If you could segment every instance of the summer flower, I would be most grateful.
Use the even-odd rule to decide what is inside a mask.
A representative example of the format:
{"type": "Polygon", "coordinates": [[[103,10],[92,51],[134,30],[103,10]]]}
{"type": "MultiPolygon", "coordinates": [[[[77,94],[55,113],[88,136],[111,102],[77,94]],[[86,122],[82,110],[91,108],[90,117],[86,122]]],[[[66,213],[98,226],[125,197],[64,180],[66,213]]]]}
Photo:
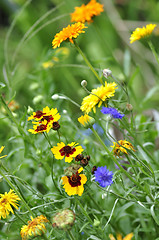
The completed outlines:
{"type": "Polygon", "coordinates": [[[101,112],[104,114],[110,114],[113,118],[117,118],[122,119],[122,117],[126,116],[125,115],[120,113],[121,112],[119,112],[114,108],[109,107],[111,108],[108,107],[102,107],[101,112]]]}
{"type": "Polygon", "coordinates": [[[61,46],[59,45],[64,41],[68,40],[72,43],[73,43],[73,39],[78,37],[80,33],[82,33],[86,32],[82,30],[85,28],[87,28],[83,23],[79,22],[71,25],[69,25],[65,28],[63,28],[63,30],[56,34],[52,42],[52,45],[54,49],[61,46]]]}
{"type": "Polygon", "coordinates": [[[156,26],[156,24],[149,24],[147,25],[145,26],[147,27],[137,28],[135,30],[131,35],[130,39],[130,43],[132,43],[143,38],[147,37],[151,35],[153,31],[156,26]]]}
{"type": "Polygon", "coordinates": [[[55,145],[51,150],[54,155],[56,159],[61,159],[65,158],[65,162],[66,162],[70,163],[73,159],[75,157],[79,154],[85,150],[80,146],[76,146],[79,144],[74,142],[73,142],[69,144],[65,145],[62,141],[61,143],[58,143],[56,147],[55,145]]]}
{"type": "Polygon", "coordinates": [[[114,142],[113,141],[113,146],[111,146],[113,149],[114,155],[115,155],[119,156],[121,152],[122,153],[128,154],[126,149],[132,150],[135,151],[134,147],[133,146],[129,141],[123,140],[119,140],[118,143],[114,142]]]}
{"type": "Polygon", "coordinates": [[[0,220],[2,216],[2,218],[6,218],[10,211],[11,212],[14,214],[14,212],[12,208],[13,207],[17,209],[18,209],[18,205],[17,201],[21,199],[14,193],[12,189],[9,189],[11,190],[7,193],[6,191],[5,194],[0,194],[0,220]]]}
{"type": "Polygon", "coordinates": [[[101,15],[99,14],[104,11],[103,6],[103,5],[97,2],[95,1],[97,0],[91,0],[87,5],[83,4],[79,7],[75,7],[75,11],[72,13],[71,14],[71,22],[83,22],[83,23],[87,21],[88,23],[92,22],[92,18],[95,16],[101,15]]]}
{"type": "MultiPolygon", "coordinates": [[[[3,151],[4,147],[3,145],[0,149],[0,153],[3,151]]],[[[4,156],[0,156],[0,158],[3,158],[7,156],[8,155],[2,155],[4,156]]]]}
{"type": "Polygon", "coordinates": [[[112,180],[113,176],[113,172],[108,170],[106,166],[102,167],[97,167],[97,169],[98,170],[94,171],[95,181],[98,182],[101,187],[105,187],[110,185],[114,182],[112,180]]]}
{"type": "MultiPolygon", "coordinates": [[[[132,234],[134,233],[130,233],[123,238],[122,239],[122,235],[119,233],[116,235],[117,239],[118,240],[131,240],[134,235],[132,234]]],[[[110,240],[116,240],[112,234],[109,234],[109,236],[110,240]]]]}
{"type": "Polygon", "coordinates": [[[85,182],[86,184],[87,178],[84,174],[78,174],[83,170],[82,166],[75,174],[72,174],[72,176],[66,176],[62,177],[63,184],[62,182],[63,186],[64,185],[63,187],[68,195],[70,196],[72,195],[76,195],[76,194],[80,196],[81,196],[84,190],[83,184],[84,186],[85,182]]]}
{"type": "Polygon", "coordinates": [[[91,117],[87,114],[83,115],[80,115],[82,116],[78,118],[78,120],[84,127],[88,128],[92,126],[95,122],[94,118],[91,117]]]}
{"type": "Polygon", "coordinates": [[[106,81],[104,87],[103,85],[97,88],[92,90],[90,95],[87,96],[83,99],[82,104],[80,109],[86,113],[87,115],[93,108],[94,113],[96,113],[96,107],[97,103],[99,108],[105,100],[106,101],[109,98],[113,96],[114,96],[115,91],[117,88],[117,84],[115,82],[111,83],[108,83],[106,81]]]}
{"type": "Polygon", "coordinates": [[[44,232],[45,234],[46,229],[45,224],[46,222],[47,224],[48,220],[45,216],[41,215],[35,218],[31,217],[31,219],[32,220],[28,221],[28,225],[26,225],[22,226],[20,234],[21,234],[22,240],[27,240],[31,238],[29,237],[34,237],[41,236],[44,232]]]}

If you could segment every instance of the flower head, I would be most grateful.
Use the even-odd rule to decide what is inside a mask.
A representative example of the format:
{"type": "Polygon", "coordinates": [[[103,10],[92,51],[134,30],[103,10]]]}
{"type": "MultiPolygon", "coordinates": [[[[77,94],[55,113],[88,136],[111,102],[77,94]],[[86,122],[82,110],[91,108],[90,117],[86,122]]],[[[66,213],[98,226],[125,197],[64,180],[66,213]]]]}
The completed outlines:
{"type": "Polygon", "coordinates": [[[78,37],[80,33],[82,33],[86,32],[82,30],[85,28],[87,28],[83,23],[79,22],[71,25],[69,25],[65,28],[63,28],[63,30],[56,34],[52,42],[52,45],[54,49],[61,46],[59,45],[64,41],[68,40],[72,43],[73,43],[73,39],[78,37]]]}
{"type": "Polygon", "coordinates": [[[83,115],[80,115],[82,116],[78,118],[78,121],[86,128],[90,128],[95,122],[94,118],[91,117],[87,114],[83,115]]]}
{"type": "Polygon", "coordinates": [[[131,35],[130,39],[130,43],[132,43],[143,38],[148,37],[152,34],[153,31],[156,26],[156,24],[149,24],[147,25],[145,26],[147,27],[137,28],[135,30],[131,35]]]}
{"type": "Polygon", "coordinates": [[[75,11],[72,13],[71,14],[71,22],[88,22],[88,23],[92,22],[92,18],[95,16],[101,15],[99,14],[104,11],[103,6],[103,5],[97,2],[95,1],[97,0],[91,0],[87,5],[83,4],[79,7],[75,7],[75,11]]]}
{"type": "Polygon", "coordinates": [[[115,108],[111,108],[103,107],[102,108],[101,112],[104,114],[110,114],[113,118],[117,118],[122,119],[122,117],[126,116],[125,115],[120,113],[121,112],[118,112],[115,108]]]}
{"type": "Polygon", "coordinates": [[[116,89],[117,84],[115,82],[111,83],[109,83],[105,82],[105,85],[92,90],[90,95],[87,96],[83,99],[82,104],[80,109],[86,113],[87,115],[93,108],[94,113],[96,113],[96,106],[98,103],[98,107],[100,107],[104,101],[105,101],[109,98],[113,96],[114,96],[115,91],[117,88],[116,89]]]}
{"type": "Polygon", "coordinates": [[[11,190],[7,193],[6,191],[5,194],[0,194],[0,220],[1,218],[1,217],[6,218],[7,216],[8,214],[9,216],[9,212],[12,212],[14,215],[14,212],[12,208],[13,207],[17,209],[18,209],[18,205],[17,201],[21,199],[14,193],[12,189],[9,189],[11,190]]]}
{"type": "Polygon", "coordinates": [[[33,129],[29,129],[28,131],[34,134],[45,132],[47,132],[48,133],[53,126],[53,123],[58,121],[60,118],[61,117],[56,108],[54,109],[55,108],[50,109],[47,105],[44,109],[43,107],[43,111],[37,110],[39,111],[33,112],[33,114],[28,118],[28,122],[29,120],[33,120],[36,122],[32,122],[33,124],[33,129]]]}
{"type": "Polygon", "coordinates": [[[58,143],[56,147],[55,145],[51,150],[54,155],[56,159],[61,159],[65,158],[65,162],[69,162],[70,163],[73,159],[74,158],[79,154],[85,150],[80,146],[76,146],[79,144],[74,142],[73,142],[69,144],[65,145],[62,141],[61,143],[58,143]]]}
{"type": "Polygon", "coordinates": [[[85,182],[86,184],[87,178],[84,174],[78,174],[83,170],[82,166],[75,174],[72,174],[72,176],[66,176],[62,177],[63,184],[62,182],[63,186],[64,185],[63,187],[68,195],[70,196],[72,195],[76,195],[76,194],[80,196],[81,196],[84,190],[83,184],[84,186],[85,182]]]}
{"type": "MultiPolygon", "coordinates": [[[[122,239],[122,235],[119,233],[115,236],[117,236],[117,240],[131,240],[134,235],[133,233],[130,233],[123,238],[122,239]]],[[[109,236],[110,240],[116,240],[112,234],[109,234],[109,236]]]]}
{"type": "Polygon", "coordinates": [[[73,211],[69,209],[64,209],[66,210],[62,210],[57,213],[55,213],[57,214],[53,217],[52,222],[53,227],[58,228],[64,230],[66,230],[70,228],[74,223],[75,219],[75,215],[73,211]]]}
{"type": "MultiPolygon", "coordinates": [[[[4,147],[3,145],[0,149],[0,153],[3,151],[4,147]]],[[[4,156],[0,156],[0,158],[3,158],[7,156],[8,155],[2,155],[4,156]]]]}
{"type": "Polygon", "coordinates": [[[48,220],[45,216],[41,215],[35,218],[31,217],[31,219],[32,220],[28,221],[28,225],[26,225],[22,226],[20,234],[21,234],[22,240],[27,240],[31,238],[29,237],[34,237],[41,236],[46,230],[45,223],[49,222],[48,221],[48,220]]]}
{"type": "Polygon", "coordinates": [[[114,182],[112,180],[113,176],[113,172],[108,170],[106,166],[102,167],[98,167],[96,171],[94,173],[95,177],[95,181],[98,182],[101,187],[105,187],[110,185],[114,182]]]}
{"type": "Polygon", "coordinates": [[[111,146],[113,149],[114,155],[118,156],[122,153],[128,154],[126,149],[132,150],[135,151],[134,147],[133,146],[129,141],[123,140],[119,140],[118,143],[114,142],[113,141],[113,146],[111,146]]]}

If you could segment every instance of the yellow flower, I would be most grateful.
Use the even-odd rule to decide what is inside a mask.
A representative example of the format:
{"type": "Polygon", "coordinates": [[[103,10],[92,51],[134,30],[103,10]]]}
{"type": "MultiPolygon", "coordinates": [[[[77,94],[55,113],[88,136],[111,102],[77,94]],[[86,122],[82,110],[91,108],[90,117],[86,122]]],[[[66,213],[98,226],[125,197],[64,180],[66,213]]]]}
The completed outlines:
{"type": "Polygon", "coordinates": [[[55,158],[59,160],[59,159],[63,159],[65,156],[65,162],[66,162],[70,163],[73,159],[75,157],[79,154],[85,150],[80,146],[76,146],[79,144],[74,142],[73,142],[69,144],[65,145],[62,141],[61,143],[58,143],[57,146],[52,147],[54,148],[51,148],[52,153],[54,154],[55,158]]]}
{"type": "MultiPolygon", "coordinates": [[[[3,145],[0,149],[0,153],[3,151],[4,147],[3,145]]],[[[0,156],[0,158],[3,158],[7,156],[8,155],[2,155],[4,156],[0,156]]]]}
{"type": "Polygon", "coordinates": [[[130,43],[132,43],[143,38],[150,36],[156,26],[156,24],[150,24],[146,25],[146,27],[140,28],[136,28],[135,32],[134,30],[133,33],[131,35],[130,39],[130,43]]]}
{"type": "Polygon", "coordinates": [[[48,220],[45,216],[41,215],[37,217],[33,219],[33,218],[32,216],[30,221],[28,221],[28,225],[26,225],[22,226],[20,234],[21,234],[22,240],[27,240],[31,238],[29,237],[34,237],[41,236],[44,232],[45,234],[46,229],[45,224],[46,222],[47,224],[48,220]]]}
{"type": "Polygon", "coordinates": [[[95,122],[94,118],[90,117],[89,115],[85,114],[86,115],[82,115],[82,116],[78,118],[78,120],[84,127],[88,128],[92,126],[95,122]]]}
{"type": "MultiPolygon", "coordinates": [[[[119,233],[117,235],[117,240],[131,240],[134,235],[132,234],[134,233],[130,233],[123,238],[122,239],[122,235],[119,233]]],[[[110,240],[116,240],[112,234],[109,234],[109,236],[110,240]]]]}
{"type": "Polygon", "coordinates": [[[100,13],[104,11],[103,6],[103,5],[97,2],[95,1],[97,0],[91,0],[87,5],[83,4],[79,7],[75,7],[75,11],[72,13],[71,14],[71,22],[83,22],[83,23],[87,21],[89,23],[91,22],[93,17],[99,15],[100,15],[100,13]]]}
{"type": "Polygon", "coordinates": [[[86,184],[87,178],[84,174],[80,174],[79,176],[79,174],[83,169],[84,168],[80,168],[77,172],[70,177],[71,176],[66,176],[62,177],[63,184],[62,182],[63,186],[64,184],[63,188],[64,188],[66,193],[70,196],[72,195],[76,195],[76,194],[80,196],[81,196],[84,190],[83,184],[84,186],[85,182],[86,184]]]}
{"type": "Polygon", "coordinates": [[[54,63],[51,61],[45,61],[47,62],[43,62],[42,65],[43,68],[46,69],[53,67],[54,63]]]}
{"type": "Polygon", "coordinates": [[[132,144],[129,142],[125,140],[119,140],[118,143],[114,142],[113,141],[113,146],[111,146],[113,149],[114,155],[119,156],[121,152],[127,154],[128,154],[126,149],[132,150],[135,151],[135,149],[134,149],[132,144]]]}
{"type": "Polygon", "coordinates": [[[86,32],[81,29],[87,28],[83,23],[79,22],[71,25],[69,25],[65,28],[63,28],[63,30],[56,34],[52,42],[52,45],[54,49],[58,47],[60,47],[60,45],[62,42],[67,40],[68,39],[72,44],[73,42],[73,38],[77,38],[80,33],[82,33],[86,32]]]}
{"type": "Polygon", "coordinates": [[[11,190],[7,193],[6,191],[5,194],[0,194],[0,220],[1,218],[1,217],[6,218],[7,216],[8,214],[9,216],[9,212],[12,212],[14,215],[14,212],[12,208],[12,206],[17,209],[18,209],[18,205],[17,201],[21,199],[12,191],[14,190],[9,189],[11,190]]]}
{"type": "Polygon", "coordinates": [[[83,99],[82,104],[80,109],[86,113],[87,115],[93,108],[94,113],[96,113],[96,106],[98,103],[98,107],[100,107],[104,101],[105,101],[109,98],[113,96],[114,96],[115,91],[117,88],[117,84],[115,82],[111,83],[109,83],[105,82],[105,86],[102,85],[102,86],[92,90],[90,95],[89,95],[83,99]]]}

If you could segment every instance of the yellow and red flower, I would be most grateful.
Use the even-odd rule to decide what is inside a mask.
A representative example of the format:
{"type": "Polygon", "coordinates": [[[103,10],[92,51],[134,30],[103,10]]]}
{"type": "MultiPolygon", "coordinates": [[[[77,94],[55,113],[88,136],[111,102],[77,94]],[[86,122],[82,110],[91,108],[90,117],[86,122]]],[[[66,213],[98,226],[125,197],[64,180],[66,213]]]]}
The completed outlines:
{"type": "MultiPolygon", "coordinates": [[[[122,235],[119,233],[116,235],[117,239],[118,240],[131,240],[134,235],[133,233],[130,233],[123,238],[122,239],[122,235]]],[[[111,234],[109,234],[109,236],[110,240],[116,240],[115,237],[111,234]]]]}
{"type": "Polygon", "coordinates": [[[64,158],[65,158],[65,162],[66,162],[70,163],[73,159],[74,158],[79,154],[85,150],[81,147],[83,146],[78,146],[77,147],[78,143],[73,142],[69,144],[66,145],[62,142],[61,142],[56,145],[58,146],[54,146],[51,150],[54,155],[56,159],[60,160],[64,158]]]}
{"type": "Polygon", "coordinates": [[[113,146],[111,146],[113,149],[114,155],[118,156],[122,153],[128,154],[126,149],[132,150],[135,151],[134,147],[133,146],[129,141],[123,140],[119,140],[118,142],[119,143],[113,142],[113,146]]]}
{"type": "Polygon", "coordinates": [[[64,188],[66,193],[70,196],[73,195],[77,195],[81,196],[84,190],[83,184],[84,186],[85,182],[86,184],[87,178],[84,174],[78,174],[83,170],[82,166],[75,174],[72,174],[72,176],[66,176],[62,177],[63,184],[62,182],[63,186],[64,184],[63,188],[64,188]]]}

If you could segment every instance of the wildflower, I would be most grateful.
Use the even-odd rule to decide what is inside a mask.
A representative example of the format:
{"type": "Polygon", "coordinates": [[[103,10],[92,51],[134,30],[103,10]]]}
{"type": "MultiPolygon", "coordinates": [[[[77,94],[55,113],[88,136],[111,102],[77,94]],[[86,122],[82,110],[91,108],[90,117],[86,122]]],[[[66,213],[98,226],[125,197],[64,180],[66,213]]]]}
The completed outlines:
{"type": "Polygon", "coordinates": [[[75,215],[73,211],[69,209],[67,209],[59,211],[53,218],[52,221],[53,228],[54,227],[64,230],[70,229],[71,226],[73,226],[75,219],[75,215]]]}
{"type": "Polygon", "coordinates": [[[53,67],[54,63],[51,61],[45,61],[47,62],[43,62],[42,65],[43,68],[46,69],[53,67]]]}
{"type": "Polygon", "coordinates": [[[104,114],[110,114],[113,118],[117,118],[122,119],[122,117],[126,116],[125,115],[120,113],[114,108],[112,108],[102,107],[101,113],[102,112],[104,114]]]}
{"type": "Polygon", "coordinates": [[[79,176],[79,174],[83,169],[84,168],[80,168],[75,174],[72,174],[72,176],[66,176],[62,177],[63,184],[62,182],[63,186],[64,185],[63,187],[68,195],[70,196],[72,195],[76,195],[76,194],[80,196],[81,196],[84,190],[83,184],[84,186],[85,182],[86,184],[87,178],[84,174],[80,174],[79,176]]]}
{"type": "Polygon", "coordinates": [[[114,182],[112,180],[113,176],[113,172],[108,170],[106,166],[102,167],[98,167],[96,171],[94,173],[95,177],[95,181],[98,182],[101,187],[105,187],[110,185],[114,182]]]}
{"type": "Polygon", "coordinates": [[[87,28],[83,23],[79,22],[71,25],[69,25],[65,28],[63,28],[63,30],[56,34],[52,42],[52,45],[54,49],[61,46],[59,45],[64,41],[68,40],[72,43],[73,43],[73,39],[78,37],[80,33],[82,33],[86,32],[81,29],[87,28]]]}
{"type": "MultiPolygon", "coordinates": [[[[117,235],[117,240],[131,240],[134,235],[132,234],[134,233],[130,233],[123,238],[122,237],[122,236],[119,232],[117,235]]],[[[110,240],[115,240],[114,236],[111,234],[109,234],[109,236],[110,240]]]]}
{"type": "Polygon", "coordinates": [[[73,142],[69,144],[65,145],[62,141],[61,143],[58,143],[56,147],[55,145],[51,150],[54,155],[56,159],[61,159],[65,158],[65,162],[66,162],[70,163],[73,159],[75,157],[83,151],[85,150],[80,146],[76,146],[79,144],[74,142],[73,142]]]}
{"type": "Polygon", "coordinates": [[[113,96],[114,96],[115,91],[117,88],[116,89],[117,84],[115,82],[111,83],[109,83],[105,82],[105,85],[92,90],[90,95],[87,96],[83,99],[81,108],[79,108],[87,114],[93,109],[94,113],[96,113],[96,106],[98,103],[98,107],[100,107],[104,101],[105,101],[109,98],[113,96]]]}
{"type": "MultiPolygon", "coordinates": [[[[3,151],[4,147],[3,145],[0,149],[0,153],[3,151]]],[[[3,158],[7,156],[8,155],[2,155],[4,156],[0,156],[0,158],[3,158]]]]}
{"type": "Polygon", "coordinates": [[[1,218],[1,217],[6,218],[7,216],[8,214],[9,216],[9,212],[12,212],[14,215],[14,212],[12,208],[13,207],[17,209],[18,209],[18,205],[17,201],[21,199],[14,193],[12,189],[9,189],[11,190],[7,193],[6,191],[5,194],[0,194],[0,220],[1,218]]]}
{"type": "Polygon", "coordinates": [[[113,141],[113,146],[111,146],[113,149],[114,155],[119,156],[121,152],[127,154],[128,154],[126,149],[127,149],[135,151],[134,147],[133,146],[129,141],[124,140],[119,140],[118,143],[114,142],[113,141]]]}
{"type": "Polygon", "coordinates": [[[26,225],[22,226],[20,234],[21,234],[22,240],[27,240],[31,238],[29,237],[34,237],[41,236],[44,232],[45,234],[46,229],[45,224],[46,222],[47,224],[48,220],[45,216],[41,215],[39,216],[35,218],[34,219],[31,215],[31,219],[32,220],[28,221],[28,225],[26,225]]]}
{"type": "Polygon", "coordinates": [[[82,116],[78,118],[78,120],[85,128],[89,128],[95,123],[95,119],[91,117],[87,114],[83,115],[82,116]]]}
{"type": "Polygon", "coordinates": [[[145,26],[147,27],[137,28],[135,30],[131,35],[130,39],[130,43],[132,43],[143,38],[148,37],[152,34],[153,31],[156,26],[156,24],[149,24],[147,25],[145,26]]]}
{"type": "Polygon", "coordinates": [[[75,11],[72,13],[71,14],[71,22],[83,22],[83,23],[87,21],[88,23],[92,22],[92,18],[95,16],[101,15],[99,14],[104,11],[103,6],[103,5],[97,2],[95,1],[97,0],[91,0],[87,5],[83,4],[79,7],[75,7],[75,11]]]}

